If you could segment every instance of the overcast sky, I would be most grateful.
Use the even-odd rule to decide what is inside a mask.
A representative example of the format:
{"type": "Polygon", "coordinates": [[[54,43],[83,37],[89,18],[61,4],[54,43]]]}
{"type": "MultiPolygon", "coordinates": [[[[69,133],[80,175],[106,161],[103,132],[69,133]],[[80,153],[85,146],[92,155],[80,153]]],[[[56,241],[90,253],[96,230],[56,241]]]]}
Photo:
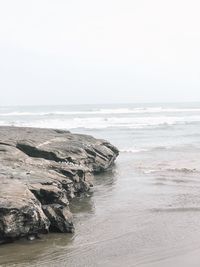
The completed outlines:
{"type": "Polygon", "coordinates": [[[143,102],[200,101],[200,2],[196,0],[169,0],[165,1],[157,0],[68,0],[0,0],[0,105],[47,104],[114,103],[143,102]]]}

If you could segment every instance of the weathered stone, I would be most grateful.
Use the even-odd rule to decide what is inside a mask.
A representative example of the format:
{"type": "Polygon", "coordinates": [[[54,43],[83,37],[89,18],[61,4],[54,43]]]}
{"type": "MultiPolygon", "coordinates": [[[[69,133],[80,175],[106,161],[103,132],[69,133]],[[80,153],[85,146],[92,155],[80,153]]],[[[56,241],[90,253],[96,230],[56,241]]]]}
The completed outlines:
{"type": "Polygon", "coordinates": [[[0,191],[0,242],[4,242],[22,237],[36,236],[39,233],[47,232],[49,229],[54,231],[65,232],[73,232],[74,228],[70,211],[68,205],[70,199],[88,191],[93,185],[93,173],[104,171],[111,167],[118,154],[118,150],[108,142],[84,135],[72,134],[69,132],[50,129],[23,128],[17,127],[0,127],[0,180],[1,184],[0,191]]]}
{"type": "Polygon", "coordinates": [[[47,205],[43,206],[43,208],[44,212],[49,219],[51,223],[50,226],[50,230],[53,231],[65,233],[73,233],[74,231],[73,218],[72,214],[69,210],[68,208],[58,204],[50,204],[52,205],[47,205]]]}
{"type": "Polygon", "coordinates": [[[30,192],[25,184],[23,184],[17,180],[1,180],[0,195],[0,242],[9,241],[32,234],[40,233],[44,233],[48,232],[50,222],[43,212],[40,202],[36,199],[34,195],[30,192]]]}

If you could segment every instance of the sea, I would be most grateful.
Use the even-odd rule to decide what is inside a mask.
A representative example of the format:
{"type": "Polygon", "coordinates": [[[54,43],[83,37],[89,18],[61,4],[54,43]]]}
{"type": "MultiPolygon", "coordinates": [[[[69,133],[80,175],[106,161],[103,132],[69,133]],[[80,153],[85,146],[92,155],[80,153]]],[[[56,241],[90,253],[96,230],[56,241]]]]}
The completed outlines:
{"type": "Polygon", "coordinates": [[[118,148],[120,153],[112,170],[95,176],[95,185],[93,191],[86,196],[75,199],[71,202],[71,209],[74,214],[75,226],[76,230],[74,234],[51,234],[43,236],[40,240],[29,241],[23,240],[0,247],[0,266],[15,266],[19,267],[34,266],[83,266],[87,267],[94,266],[142,266],[155,267],[200,266],[200,103],[140,103],[134,104],[76,105],[50,106],[24,106],[0,107],[0,125],[9,125],[48,128],[63,129],[76,133],[88,134],[95,137],[108,140],[118,148]]]}

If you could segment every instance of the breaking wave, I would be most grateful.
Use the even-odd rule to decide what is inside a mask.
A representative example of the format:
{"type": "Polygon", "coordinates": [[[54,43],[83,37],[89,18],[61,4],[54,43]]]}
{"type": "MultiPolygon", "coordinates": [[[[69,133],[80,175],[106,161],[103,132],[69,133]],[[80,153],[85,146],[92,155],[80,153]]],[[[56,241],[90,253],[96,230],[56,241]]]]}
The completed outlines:
{"type": "Polygon", "coordinates": [[[151,149],[140,148],[142,149],[132,148],[127,149],[129,148],[125,149],[120,149],[120,152],[123,153],[135,153],[146,152],[150,150],[151,149]]]}
{"type": "Polygon", "coordinates": [[[107,117],[109,118],[101,117],[86,117],[58,118],[52,119],[54,118],[39,119],[39,118],[31,120],[32,119],[25,120],[22,118],[18,118],[16,121],[13,117],[12,120],[2,120],[0,125],[12,125],[20,126],[41,127],[48,128],[71,129],[81,128],[90,129],[96,129],[115,128],[138,129],[150,128],[159,127],[169,127],[175,125],[183,125],[195,123],[200,123],[200,116],[188,116],[184,117],[166,116],[158,116],[156,117],[107,117]]]}
{"type": "Polygon", "coordinates": [[[172,172],[189,173],[198,173],[199,171],[197,169],[193,168],[194,169],[183,167],[185,168],[171,168],[167,169],[167,171],[172,172]]]}
{"type": "Polygon", "coordinates": [[[188,124],[193,123],[200,122],[200,116],[182,117],[171,117],[165,116],[167,117],[111,117],[107,118],[99,117],[95,117],[89,118],[91,117],[64,119],[54,119],[40,120],[31,123],[31,126],[35,124],[35,126],[53,127],[58,128],[66,128],[70,129],[79,128],[90,128],[88,129],[97,128],[121,127],[137,129],[140,128],[163,126],[172,126],[178,124],[188,124]]]}
{"type": "Polygon", "coordinates": [[[54,116],[58,115],[62,116],[67,115],[99,115],[103,114],[107,115],[112,114],[133,114],[160,113],[182,113],[186,112],[189,113],[200,112],[200,108],[174,108],[154,107],[148,107],[144,108],[112,108],[108,109],[104,108],[100,109],[78,110],[72,111],[62,111],[58,110],[56,111],[54,110],[42,112],[38,111],[26,112],[28,111],[7,111],[6,113],[4,109],[4,112],[0,111],[0,116],[54,116]]]}

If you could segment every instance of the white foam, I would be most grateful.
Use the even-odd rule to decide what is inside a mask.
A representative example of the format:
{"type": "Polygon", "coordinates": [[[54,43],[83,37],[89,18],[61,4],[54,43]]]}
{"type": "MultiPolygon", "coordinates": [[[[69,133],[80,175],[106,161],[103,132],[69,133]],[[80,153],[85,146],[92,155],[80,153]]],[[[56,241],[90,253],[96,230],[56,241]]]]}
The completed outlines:
{"type": "Polygon", "coordinates": [[[99,117],[65,118],[50,118],[44,119],[30,120],[24,121],[23,119],[14,122],[8,122],[5,124],[13,124],[19,126],[26,126],[39,127],[50,128],[71,129],[81,128],[92,129],[96,129],[115,128],[140,129],[152,127],[165,127],[172,126],[178,124],[184,124],[200,122],[200,116],[185,116],[187,117],[163,116],[150,117],[110,117],[109,118],[99,117]]]}
{"type": "Polygon", "coordinates": [[[111,109],[102,109],[98,112],[95,113],[108,114],[132,114],[137,113],[135,114],[142,113],[140,114],[147,113],[170,113],[195,112],[200,112],[200,108],[173,108],[155,107],[148,107],[144,108],[129,108],[111,109]]]}
{"type": "Polygon", "coordinates": [[[150,169],[150,170],[143,171],[144,174],[149,174],[157,172],[158,171],[154,169],[150,169]]]}
{"type": "Polygon", "coordinates": [[[129,149],[120,149],[120,152],[123,153],[137,153],[150,151],[148,149],[144,149],[140,148],[142,149],[131,148],[129,149]]]}
{"type": "Polygon", "coordinates": [[[31,112],[18,111],[6,112],[0,112],[0,116],[42,116],[65,115],[97,115],[106,114],[104,115],[115,114],[136,114],[157,113],[180,113],[187,112],[191,113],[196,112],[200,112],[200,108],[174,108],[154,107],[148,107],[144,108],[140,107],[142,108],[118,108],[104,109],[106,108],[100,109],[73,111],[65,111],[53,110],[46,112],[37,112],[39,111],[31,112]]]}

